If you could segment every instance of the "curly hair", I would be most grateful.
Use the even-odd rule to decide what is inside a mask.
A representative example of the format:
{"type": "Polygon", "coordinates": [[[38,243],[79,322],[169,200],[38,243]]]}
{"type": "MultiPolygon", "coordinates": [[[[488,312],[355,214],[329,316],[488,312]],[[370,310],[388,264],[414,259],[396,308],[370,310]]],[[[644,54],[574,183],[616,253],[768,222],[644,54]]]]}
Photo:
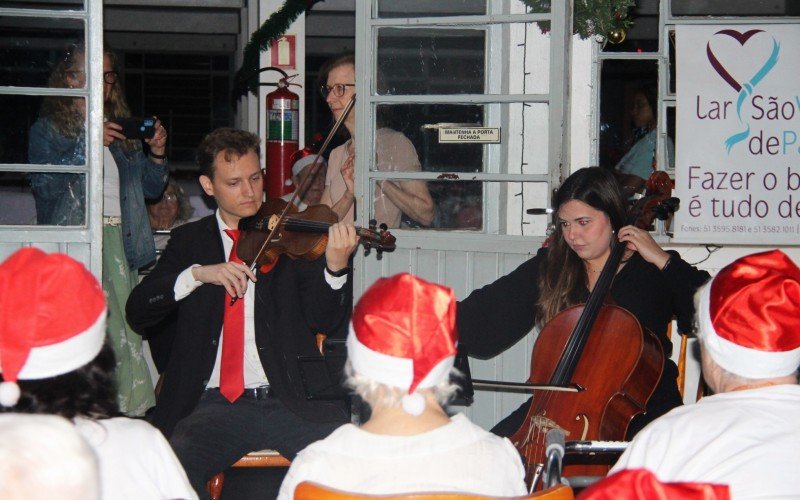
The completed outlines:
{"type": "Polygon", "coordinates": [[[251,151],[255,152],[259,158],[261,157],[260,138],[255,134],[242,130],[224,127],[215,130],[206,135],[198,146],[197,153],[197,161],[201,174],[213,180],[214,176],[216,156],[223,151],[227,162],[235,156],[240,157],[251,151]]]}
{"type": "MultiPolygon", "coordinates": [[[[45,117],[51,120],[57,131],[65,137],[75,138],[83,134],[84,117],[80,110],[80,104],[84,98],[72,97],[49,96],[44,98],[40,111],[40,117],[45,117]]],[[[85,57],[86,50],[83,43],[75,43],[68,46],[63,57],[55,66],[48,80],[48,86],[52,88],[70,88],[67,78],[69,73],[86,70],[85,57]]],[[[131,113],[126,101],[121,83],[118,78],[111,88],[109,96],[104,103],[104,115],[106,119],[110,119],[130,117],[131,113]]],[[[118,57],[109,47],[104,46],[104,57],[108,57],[113,71],[118,71],[118,57]]],[[[124,141],[123,148],[130,150],[135,147],[135,139],[124,141]]]]}
{"type": "Polygon", "coordinates": [[[0,413],[54,414],[70,419],[80,416],[92,419],[105,419],[120,415],[116,395],[114,372],[116,364],[113,349],[105,343],[101,350],[93,360],[76,370],[53,377],[35,380],[18,380],[21,394],[18,404],[9,408],[0,407],[0,413]]]}
{"type": "Polygon", "coordinates": [[[558,222],[560,208],[566,203],[573,200],[580,201],[606,214],[615,233],[624,225],[626,211],[626,202],[617,182],[612,173],[599,167],[589,167],[578,170],[568,177],[558,189],[553,200],[554,213],[553,220],[556,229],[552,236],[552,243],[545,259],[541,261],[539,278],[540,296],[536,305],[537,323],[543,325],[565,308],[579,303],[587,277],[585,268],[577,254],[571,250],[564,238],[561,226],[558,222]]]}

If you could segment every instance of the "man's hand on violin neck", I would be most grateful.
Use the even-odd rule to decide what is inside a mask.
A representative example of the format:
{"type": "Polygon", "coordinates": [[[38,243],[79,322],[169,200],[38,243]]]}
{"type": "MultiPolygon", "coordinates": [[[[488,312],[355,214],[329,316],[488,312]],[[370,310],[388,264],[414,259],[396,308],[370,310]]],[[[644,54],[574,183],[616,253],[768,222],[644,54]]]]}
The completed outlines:
{"type": "Polygon", "coordinates": [[[196,267],[192,269],[192,276],[198,281],[205,283],[219,285],[223,286],[231,297],[237,297],[242,298],[247,290],[248,280],[255,282],[257,280],[255,275],[245,264],[236,262],[227,262],[213,265],[203,266],[196,267]]]}
{"type": "Polygon", "coordinates": [[[350,256],[355,250],[358,245],[358,237],[355,228],[352,224],[336,223],[331,226],[328,231],[328,240],[325,253],[327,266],[331,271],[336,272],[348,267],[349,260],[350,256]]]}

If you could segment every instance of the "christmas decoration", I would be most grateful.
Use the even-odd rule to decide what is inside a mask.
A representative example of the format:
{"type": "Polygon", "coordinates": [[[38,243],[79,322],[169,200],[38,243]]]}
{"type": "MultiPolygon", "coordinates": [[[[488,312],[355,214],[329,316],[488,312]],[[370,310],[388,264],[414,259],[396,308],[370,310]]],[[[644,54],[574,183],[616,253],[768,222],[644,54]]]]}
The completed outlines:
{"type": "Polygon", "coordinates": [[[260,52],[267,50],[272,42],[282,36],[299,15],[317,3],[322,0],[286,0],[282,8],[271,15],[251,36],[250,40],[244,49],[242,65],[236,73],[233,90],[233,96],[238,97],[244,95],[249,91],[255,94],[259,85],[258,79],[259,59],[260,52]]]}
{"type": "MultiPolygon", "coordinates": [[[[628,9],[635,5],[635,0],[574,0],[573,15],[573,31],[583,39],[595,35],[602,36],[612,43],[619,43],[625,39],[625,30],[631,27],[633,23],[628,17],[628,9]],[[617,42],[611,40],[612,31],[616,32],[615,37],[619,36],[621,31],[621,40],[617,42]]],[[[522,0],[534,13],[549,12],[551,8],[551,0],[522,0]]],[[[542,22],[538,24],[544,33],[550,30],[549,22],[542,22]]]]}
{"type": "Polygon", "coordinates": [[[626,33],[625,29],[619,28],[618,29],[614,29],[609,32],[607,36],[608,41],[613,44],[618,44],[623,42],[626,37],[626,33]]]}

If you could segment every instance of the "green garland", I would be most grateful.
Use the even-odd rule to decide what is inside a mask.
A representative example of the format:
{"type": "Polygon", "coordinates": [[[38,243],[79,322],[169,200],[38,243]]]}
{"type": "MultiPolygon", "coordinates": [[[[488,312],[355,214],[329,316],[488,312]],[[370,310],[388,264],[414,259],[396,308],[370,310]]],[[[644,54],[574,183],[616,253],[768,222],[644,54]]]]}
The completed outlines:
{"type": "MultiPolygon", "coordinates": [[[[258,83],[258,74],[260,53],[269,49],[271,43],[282,36],[299,15],[320,0],[286,0],[282,8],[272,14],[252,36],[244,50],[242,65],[235,75],[233,95],[238,98],[249,92],[257,95],[258,83]]],[[[627,17],[628,9],[635,4],[635,0],[574,0],[574,10],[573,14],[574,32],[584,39],[593,35],[607,35],[610,31],[621,28],[626,29],[632,25],[632,21],[627,17]]],[[[551,0],[521,0],[535,12],[550,12],[551,0]]],[[[541,22],[539,27],[545,32],[549,30],[549,22],[541,22]]]]}
{"type": "MultiPolygon", "coordinates": [[[[628,17],[628,9],[635,5],[635,0],[574,0],[573,17],[573,27],[574,33],[579,35],[583,39],[595,35],[607,36],[610,31],[617,29],[628,29],[633,23],[628,17]]],[[[551,8],[551,0],[521,0],[536,13],[549,12],[551,8]]],[[[549,31],[549,22],[538,23],[543,32],[549,31]]]]}
{"type": "Polygon", "coordinates": [[[241,97],[249,91],[255,95],[259,86],[258,75],[260,53],[269,49],[271,43],[284,34],[299,15],[316,2],[307,0],[286,0],[282,8],[272,14],[252,35],[244,50],[242,64],[235,77],[233,92],[234,97],[241,97]]]}

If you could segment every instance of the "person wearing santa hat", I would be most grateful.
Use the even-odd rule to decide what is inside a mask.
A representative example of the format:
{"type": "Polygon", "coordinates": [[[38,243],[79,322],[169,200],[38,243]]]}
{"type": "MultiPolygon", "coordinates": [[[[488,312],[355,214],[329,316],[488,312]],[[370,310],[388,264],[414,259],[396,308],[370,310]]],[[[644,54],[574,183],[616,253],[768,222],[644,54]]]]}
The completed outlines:
{"type": "Polygon", "coordinates": [[[156,498],[163,499],[197,499],[178,460],[161,433],[144,421],[119,416],[114,377],[114,353],[106,342],[106,301],[104,293],[96,278],[80,263],[63,254],[47,254],[35,248],[23,248],[0,264],[0,407],[0,413],[53,414],[68,418],[97,454],[100,471],[101,498],[126,499],[156,498]]]}
{"type": "Polygon", "coordinates": [[[343,425],[327,438],[311,445],[301,452],[293,462],[281,487],[278,499],[291,500],[295,488],[301,481],[313,481],[333,488],[367,494],[393,494],[426,491],[466,492],[496,496],[525,495],[524,472],[518,452],[507,439],[498,437],[473,424],[461,413],[450,418],[443,407],[458,388],[451,382],[458,335],[455,327],[456,301],[451,288],[427,282],[407,273],[379,280],[366,291],[354,308],[347,346],[346,384],[371,407],[371,417],[360,427],[350,424],[343,425]]]}
{"type": "Polygon", "coordinates": [[[800,362],[800,268],[780,250],[773,250],[740,258],[720,271],[714,279],[698,291],[697,321],[703,377],[715,394],[702,399],[695,404],[675,409],[650,424],[637,435],[611,472],[634,468],[648,468],[662,481],[699,481],[730,485],[732,498],[800,498],[800,386],[797,379],[800,362]]]}
{"type": "Polygon", "coordinates": [[[314,176],[305,189],[304,193],[298,193],[294,203],[300,212],[304,210],[308,207],[319,204],[325,187],[325,173],[327,169],[327,163],[324,157],[320,156],[317,166],[313,168],[314,162],[318,155],[311,147],[306,147],[293,154],[291,158],[292,166],[292,185],[295,187],[294,191],[283,196],[282,199],[288,202],[301,187],[307,182],[307,179],[313,172],[314,176]]]}

